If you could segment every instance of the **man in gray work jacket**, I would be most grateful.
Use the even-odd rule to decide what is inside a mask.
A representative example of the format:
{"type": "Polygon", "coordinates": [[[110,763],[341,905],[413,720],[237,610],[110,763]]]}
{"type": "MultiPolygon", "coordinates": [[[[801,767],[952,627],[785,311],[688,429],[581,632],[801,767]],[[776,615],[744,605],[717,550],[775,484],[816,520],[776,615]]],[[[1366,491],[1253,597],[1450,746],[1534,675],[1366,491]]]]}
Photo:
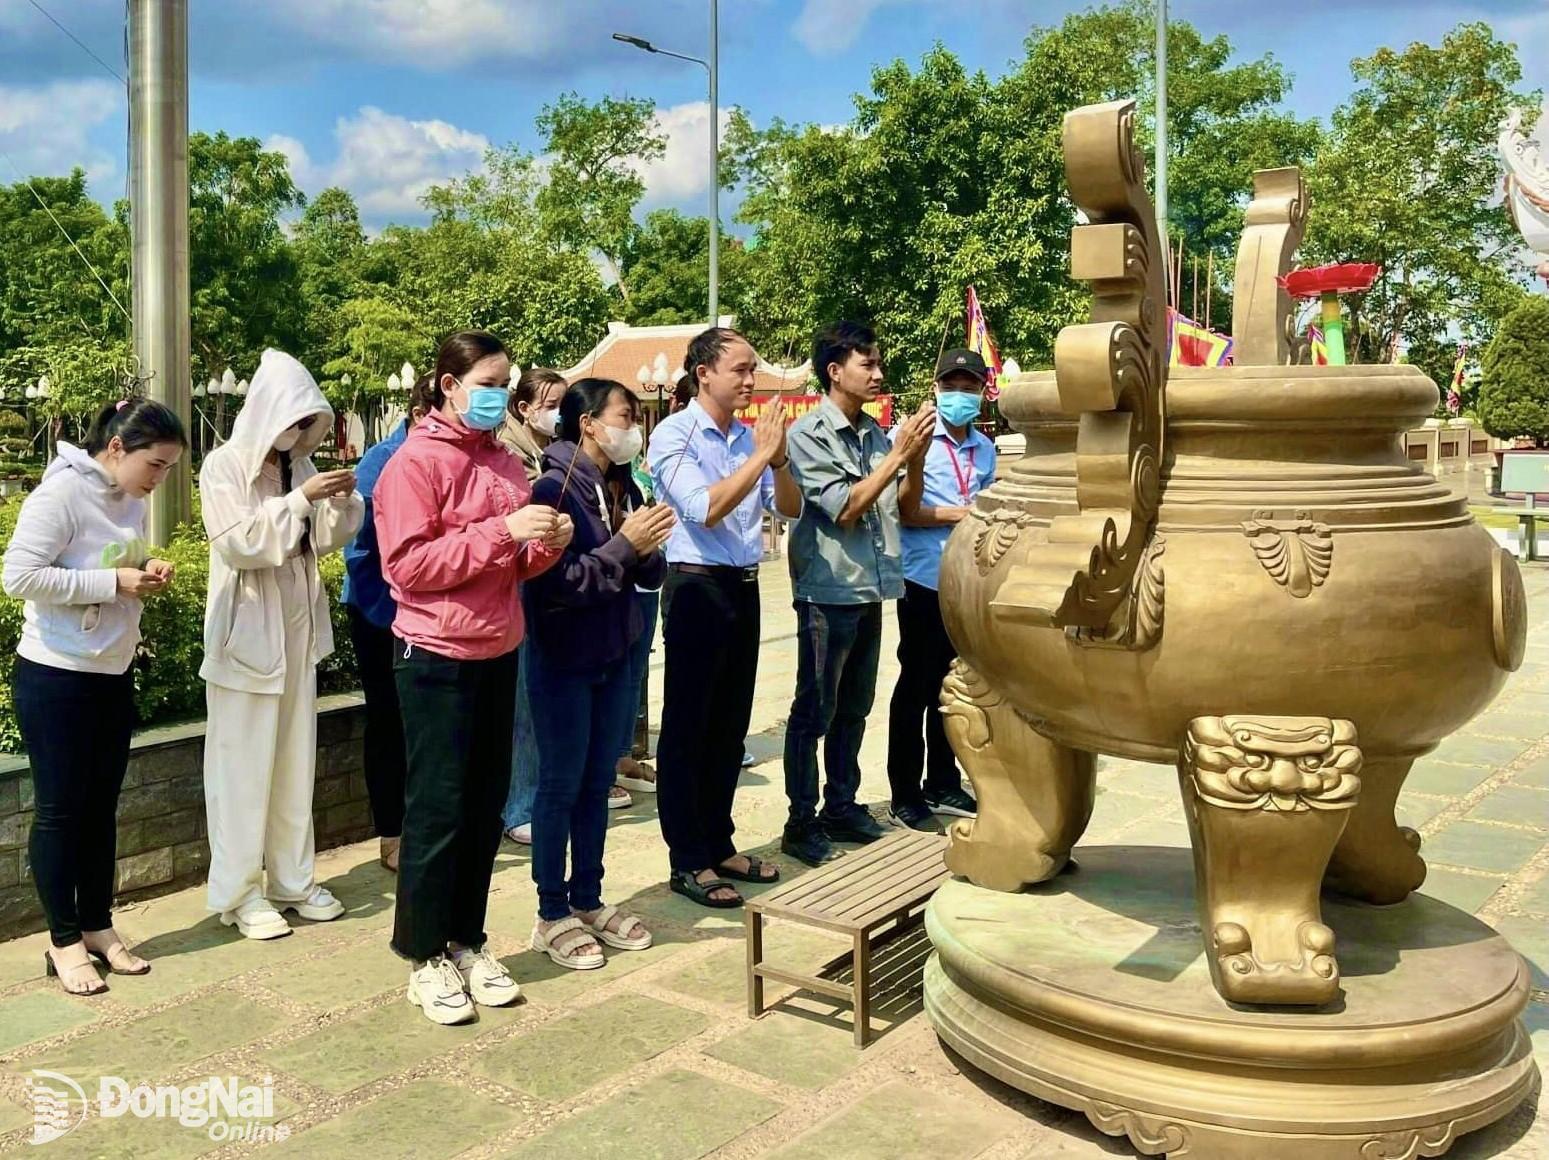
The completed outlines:
{"type": "Polygon", "coordinates": [[[785,853],[813,866],[837,857],[832,841],[871,842],[886,832],[855,799],[860,781],[859,755],[867,716],[873,705],[880,652],[883,601],[903,595],[898,484],[910,460],[925,452],[936,420],[932,405],[905,421],[893,443],[863,407],[880,395],[883,378],[876,334],[860,324],[840,321],[817,335],[812,363],[826,400],[791,426],[787,442],[792,472],[804,499],[802,514],[791,534],[789,557],[798,623],[798,671],[796,692],[786,730],[784,761],[789,815],[780,846],[785,853]],[[827,778],[819,814],[818,745],[823,740],[827,778]]]}

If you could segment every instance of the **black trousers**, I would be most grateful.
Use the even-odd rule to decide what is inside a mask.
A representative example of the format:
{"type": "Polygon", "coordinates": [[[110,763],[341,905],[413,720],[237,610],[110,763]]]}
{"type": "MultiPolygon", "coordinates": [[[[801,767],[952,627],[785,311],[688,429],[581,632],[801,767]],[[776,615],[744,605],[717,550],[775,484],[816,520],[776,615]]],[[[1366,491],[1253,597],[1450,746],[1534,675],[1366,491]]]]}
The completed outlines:
{"type": "Polygon", "coordinates": [[[104,930],[112,925],[111,913],[116,867],[116,812],[127,765],[135,713],[132,671],[119,675],[83,673],[38,664],[17,657],[12,692],[19,728],[28,752],[34,791],[34,812],[28,847],[31,869],[55,947],[78,943],[84,930],[104,930]]]}
{"type": "Polygon", "coordinates": [[[365,701],[365,723],[364,746],[365,774],[372,813],[378,835],[386,839],[401,836],[404,811],[406,768],[405,736],[393,666],[396,641],[391,631],[375,625],[356,607],[350,604],[346,610],[365,701]]]}
{"type": "Polygon", "coordinates": [[[897,607],[900,636],[898,651],[900,670],[890,704],[888,770],[893,806],[925,805],[921,777],[924,772],[924,790],[933,795],[962,787],[955,756],[946,735],[940,707],[940,688],[957,653],[945,629],[937,591],[908,581],[897,607]]]}
{"type": "Polygon", "coordinates": [[[760,601],[757,581],[731,571],[709,576],[671,571],[663,595],[665,664],[662,714],[657,753],[657,800],[660,824],[673,870],[697,871],[717,866],[735,854],[731,813],[753,701],[760,634],[760,601]]]}
{"type": "Polygon", "coordinates": [[[449,659],[397,641],[394,670],[404,722],[407,758],[406,800],[397,884],[397,900],[392,948],[403,957],[419,963],[445,952],[449,941],[475,948],[485,943],[484,924],[494,861],[502,835],[501,811],[509,789],[517,664],[515,651],[495,659],[462,661],[449,659]]]}

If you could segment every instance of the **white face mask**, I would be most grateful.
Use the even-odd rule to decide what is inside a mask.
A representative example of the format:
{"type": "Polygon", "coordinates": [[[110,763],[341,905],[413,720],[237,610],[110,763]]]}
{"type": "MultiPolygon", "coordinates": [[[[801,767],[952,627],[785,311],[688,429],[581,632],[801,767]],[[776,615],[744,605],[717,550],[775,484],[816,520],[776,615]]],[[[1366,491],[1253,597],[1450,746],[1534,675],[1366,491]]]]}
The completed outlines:
{"type": "Polygon", "coordinates": [[[557,433],[558,416],[557,408],[550,407],[544,409],[531,411],[528,418],[528,422],[532,429],[549,438],[555,438],[557,433]]]}
{"type": "Polygon", "coordinates": [[[298,427],[292,426],[281,433],[274,441],[273,446],[274,450],[281,452],[289,452],[295,447],[302,433],[298,427]]]}
{"type": "Polygon", "coordinates": [[[605,454],[614,465],[622,465],[630,463],[640,452],[643,445],[643,433],[637,424],[625,429],[615,428],[599,422],[594,429],[594,437],[605,454]]]}

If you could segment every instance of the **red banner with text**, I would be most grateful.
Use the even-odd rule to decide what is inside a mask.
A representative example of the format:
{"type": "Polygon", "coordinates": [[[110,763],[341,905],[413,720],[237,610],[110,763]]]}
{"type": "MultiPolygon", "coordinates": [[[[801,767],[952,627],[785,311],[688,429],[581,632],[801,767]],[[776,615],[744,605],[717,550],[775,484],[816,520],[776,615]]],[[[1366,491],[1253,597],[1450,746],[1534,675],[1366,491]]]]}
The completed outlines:
{"type": "MultiPolygon", "coordinates": [[[[773,399],[782,399],[786,405],[787,423],[818,407],[825,397],[821,394],[779,395],[754,395],[748,407],[735,412],[738,418],[750,424],[756,422],[763,406],[773,399]]],[[[863,406],[863,410],[874,418],[885,428],[893,426],[893,396],[880,394],[877,399],[863,406]]]]}

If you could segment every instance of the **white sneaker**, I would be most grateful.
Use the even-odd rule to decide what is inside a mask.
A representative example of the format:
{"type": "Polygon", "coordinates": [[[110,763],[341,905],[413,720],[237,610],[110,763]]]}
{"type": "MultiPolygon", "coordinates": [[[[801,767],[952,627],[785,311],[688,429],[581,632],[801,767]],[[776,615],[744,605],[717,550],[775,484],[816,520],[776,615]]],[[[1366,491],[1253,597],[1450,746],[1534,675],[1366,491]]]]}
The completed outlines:
{"type": "Polygon", "coordinates": [[[751,768],[755,763],[755,759],[751,753],[745,749],[740,764],[741,768],[751,768]]]}
{"type": "Polygon", "coordinates": [[[532,845],[532,822],[528,822],[504,830],[504,837],[515,844],[528,846],[532,845]]]}
{"type": "Polygon", "coordinates": [[[220,919],[222,924],[235,926],[244,937],[257,940],[267,940],[282,937],[291,933],[291,928],[283,916],[264,898],[249,900],[234,910],[222,913],[220,919]]]}
{"type": "Polygon", "coordinates": [[[307,898],[299,902],[282,902],[279,909],[293,911],[300,917],[309,921],[318,922],[332,921],[345,913],[345,906],[323,886],[315,885],[307,898]]]}
{"type": "Polygon", "coordinates": [[[429,1019],[441,1025],[457,1025],[477,1018],[473,1002],[464,988],[463,979],[456,966],[445,955],[439,955],[420,967],[411,969],[407,992],[407,1000],[420,1008],[429,1019]]]}
{"type": "Polygon", "coordinates": [[[451,957],[472,999],[479,1004],[494,1007],[507,1006],[517,1001],[520,995],[520,987],[502,963],[485,948],[463,949],[454,953],[451,957]]]}

